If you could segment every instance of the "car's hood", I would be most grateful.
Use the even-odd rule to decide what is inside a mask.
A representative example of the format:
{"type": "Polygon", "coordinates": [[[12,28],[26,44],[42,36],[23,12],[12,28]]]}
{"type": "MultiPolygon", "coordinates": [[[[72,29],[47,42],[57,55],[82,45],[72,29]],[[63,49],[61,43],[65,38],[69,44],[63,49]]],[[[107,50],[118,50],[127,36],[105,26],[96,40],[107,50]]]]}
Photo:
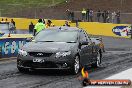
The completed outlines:
{"type": "Polygon", "coordinates": [[[25,44],[22,49],[28,52],[53,52],[51,53],[62,51],[68,51],[72,49],[76,44],[77,43],[72,43],[58,42],[40,42],[34,43],[36,42],[32,42],[25,44]]]}

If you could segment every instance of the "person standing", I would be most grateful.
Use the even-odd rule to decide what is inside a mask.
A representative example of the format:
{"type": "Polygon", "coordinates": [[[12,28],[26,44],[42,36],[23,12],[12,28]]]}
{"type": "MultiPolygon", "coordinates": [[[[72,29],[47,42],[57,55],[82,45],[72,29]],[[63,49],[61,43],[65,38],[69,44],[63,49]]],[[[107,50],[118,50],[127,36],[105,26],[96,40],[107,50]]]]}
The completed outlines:
{"type": "Polygon", "coordinates": [[[4,19],[2,18],[1,22],[0,23],[5,23],[4,19]]]}
{"type": "Polygon", "coordinates": [[[46,28],[53,27],[54,27],[54,23],[53,25],[51,20],[48,20],[46,26],[46,28]]]}
{"type": "Polygon", "coordinates": [[[117,24],[120,24],[120,12],[119,10],[116,14],[117,22],[117,24]]]}
{"type": "Polygon", "coordinates": [[[109,23],[110,17],[110,13],[108,9],[106,12],[106,22],[109,23]]]}
{"type": "Polygon", "coordinates": [[[87,9],[86,12],[86,19],[89,23],[89,11],[91,10],[87,9]]]}
{"type": "Polygon", "coordinates": [[[7,18],[6,17],[5,23],[8,24],[9,23],[7,18]]]}
{"type": "Polygon", "coordinates": [[[97,19],[99,23],[100,21],[101,11],[99,9],[97,12],[97,19]]]}
{"type": "Polygon", "coordinates": [[[65,24],[62,26],[70,27],[69,23],[67,22],[69,21],[65,21],[65,24]]]}
{"type": "Polygon", "coordinates": [[[86,17],[86,11],[83,7],[82,14],[82,21],[85,21],[86,17]]]}
{"type": "Polygon", "coordinates": [[[14,25],[14,27],[15,25],[16,27],[15,22],[12,18],[11,21],[14,25]]]}
{"type": "Polygon", "coordinates": [[[13,23],[14,27],[14,33],[16,33],[16,24],[14,20],[12,18],[11,21],[13,23]]]}
{"type": "Polygon", "coordinates": [[[11,19],[11,22],[9,24],[9,31],[10,35],[12,33],[14,33],[15,29],[15,27],[11,19]]]}
{"type": "Polygon", "coordinates": [[[33,33],[34,26],[32,22],[31,22],[29,26],[29,33],[33,33]]]}
{"type": "Polygon", "coordinates": [[[89,13],[90,21],[93,22],[93,10],[91,8],[89,13]]]}
{"type": "Polygon", "coordinates": [[[106,14],[106,10],[104,10],[102,14],[103,22],[106,23],[106,18],[107,18],[106,14]]]}
{"type": "Polygon", "coordinates": [[[69,9],[67,9],[66,12],[67,20],[70,20],[71,18],[71,13],[69,9]]]}
{"type": "Polygon", "coordinates": [[[112,23],[115,23],[116,12],[114,11],[112,14],[112,23]]]}
{"type": "Polygon", "coordinates": [[[46,28],[45,23],[44,25],[42,19],[39,19],[37,24],[35,26],[34,31],[34,35],[35,35],[41,31],[42,30],[46,28]]]}
{"type": "Polygon", "coordinates": [[[74,21],[74,11],[71,11],[71,20],[74,21]]]}

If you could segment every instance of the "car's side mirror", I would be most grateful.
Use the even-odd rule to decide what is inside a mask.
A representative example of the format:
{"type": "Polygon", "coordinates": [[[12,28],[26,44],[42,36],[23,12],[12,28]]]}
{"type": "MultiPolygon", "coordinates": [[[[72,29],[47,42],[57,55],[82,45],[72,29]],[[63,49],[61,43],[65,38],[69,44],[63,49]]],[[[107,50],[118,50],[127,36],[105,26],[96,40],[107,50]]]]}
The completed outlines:
{"type": "Polygon", "coordinates": [[[88,41],[85,41],[81,42],[81,45],[88,45],[89,42],[88,41]]]}

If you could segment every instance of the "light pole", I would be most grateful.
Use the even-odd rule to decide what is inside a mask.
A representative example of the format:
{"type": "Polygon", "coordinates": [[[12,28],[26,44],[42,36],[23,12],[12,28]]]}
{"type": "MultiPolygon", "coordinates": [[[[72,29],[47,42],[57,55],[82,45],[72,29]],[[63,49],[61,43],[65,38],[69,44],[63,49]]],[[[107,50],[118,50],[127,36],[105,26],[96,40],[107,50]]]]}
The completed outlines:
{"type": "Polygon", "coordinates": [[[35,8],[35,20],[37,17],[37,8],[35,8]]]}
{"type": "Polygon", "coordinates": [[[131,36],[131,40],[132,38],[132,24],[131,27],[131,31],[130,29],[131,36]]]}
{"type": "Polygon", "coordinates": [[[122,11],[123,7],[124,0],[121,0],[120,5],[121,3],[121,9],[122,11]]]}
{"type": "Polygon", "coordinates": [[[0,18],[1,16],[1,8],[0,10],[0,18]]]}

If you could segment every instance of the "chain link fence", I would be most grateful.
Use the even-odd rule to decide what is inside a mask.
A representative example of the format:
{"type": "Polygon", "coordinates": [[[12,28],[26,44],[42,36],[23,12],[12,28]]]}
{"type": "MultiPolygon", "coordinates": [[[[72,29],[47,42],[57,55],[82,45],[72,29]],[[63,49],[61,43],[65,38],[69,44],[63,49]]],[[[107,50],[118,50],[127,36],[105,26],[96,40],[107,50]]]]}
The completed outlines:
{"type": "MultiPolygon", "coordinates": [[[[120,23],[127,24],[132,24],[132,13],[120,13],[120,23]]],[[[74,11],[74,20],[78,20],[82,21],[82,15],[81,11],[74,11]]],[[[97,12],[94,12],[92,19],[93,19],[93,22],[98,22],[97,12]]],[[[113,23],[112,20],[112,13],[109,13],[109,19],[108,23],[113,23]]],[[[100,19],[100,21],[98,21],[103,23],[103,18],[101,14],[100,19]]],[[[114,23],[117,23],[117,19],[115,16],[115,18],[114,21],[115,19],[114,23]]],[[[67,17],[69,16],[65,15],[65,19],[69,18],[67,17]]],[[[88,21],[86,17],[85,16],[85,20],[83,21],[88,21]]],[[[89,19],[89,21],[90,21],[90,20],[89,19]]]]}
{"type": "MultiPolygon", "coordinates": [[[[23,4],[25,5],[19,4],[13,4],[3,5],[1,6],[0,4],[0,17],[15,17],[30,18],[40,18],[55,19],[67,19],[67,15],[65,11],[64,10],[64,9],[59,11],[54,9],[54,8],[51,7],[55,5],[53,0],[51,3],[52,4],[45,5],[47,4],[43,4],[41,3],[37,4],[37,6],[34,4],[23,4]],[[45,9],[45,7],[47,8],[49,9],[45,9]]],[[[120,15],[120,19],[121,23],[130,24],[132,24],[132,13],[122,13],[121,11],[120,15]]],[[[78,20],[82,20],[82,16],[81,11],[74,11],[74,19],[76,20],[80,19],[78,20]]],[[[97,12],[94,12],[93,19],[94,23],[95,22],[99,21],[97,19],[97,12]]],[[[111,15],[113,13],[110,13],[109,23],[110,22],[111,24],[112,20],[111,15]]],[[[100,22],[103,22],[103,19],[101,15],[100,20],[100,22]]]]}

